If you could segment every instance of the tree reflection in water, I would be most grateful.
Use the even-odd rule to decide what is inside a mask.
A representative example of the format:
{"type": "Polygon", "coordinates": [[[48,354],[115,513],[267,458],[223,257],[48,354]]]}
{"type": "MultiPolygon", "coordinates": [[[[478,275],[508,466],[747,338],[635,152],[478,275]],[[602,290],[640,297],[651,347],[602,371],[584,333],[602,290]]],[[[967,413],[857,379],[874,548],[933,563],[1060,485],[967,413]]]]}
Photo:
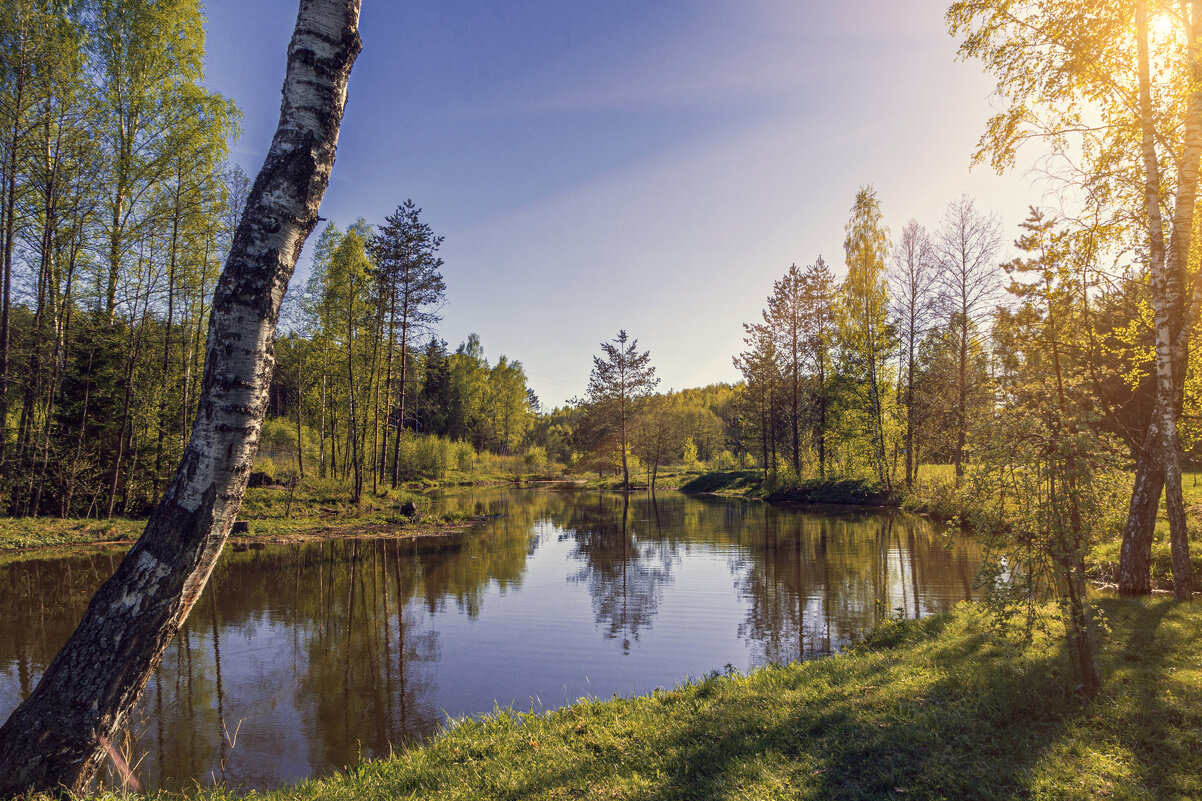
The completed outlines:
{"type": "MultiPolygon", "coordinates": [[[[225,554],[185,628],[166,653],[133,719],[126,748],[144,786],[181,789],[218,780],[246,790],[331,771],[431,735],[445,723],[444,709],[474,715],[492,710],[492,700],[538,696],[551,703],[576,699],[581,684],[603,694],[670,686],[695,670],[789,661],[839,650],[888,615],[929,615],[969,596],[979,554],[974,542],[907,515],[844,509],[787,509],[721,498],[469,489],[438,498],[435,506],[489,516],[481,531],[443,538],[344,541],[233,550],[225,554]]],[[[93,591],[116,567],[119,551],[95,550],[0,564],[0,715],[24,698],[81,615],[93,591]]]]}
{"type": "MultiPolygon", "coordinates": [[[[664,586],[672,581],[671,569],[675,550],[671,542],[657,536],[641,537],[630,521],[631,496],[625,492],[619,497],[600,494],[586,500],[582,498],[571,514],[560,539],[575,541],[573,557],[584,564],[568,581],[587,583],[597,623],[609,639],[620,639],[624,653],[629,653],[633,642],[638,642],[640,630],[650,627],[662,598],[664,586]]],[[[640,517],[638,529],[643,529],[647,518],[640,517]]]]}

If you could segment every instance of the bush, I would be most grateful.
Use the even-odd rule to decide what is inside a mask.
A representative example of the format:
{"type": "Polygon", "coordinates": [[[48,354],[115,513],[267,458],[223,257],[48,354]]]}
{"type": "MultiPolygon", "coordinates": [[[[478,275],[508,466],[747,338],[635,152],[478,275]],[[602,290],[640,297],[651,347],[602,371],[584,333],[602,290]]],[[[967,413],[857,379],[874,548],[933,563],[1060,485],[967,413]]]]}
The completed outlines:
{"type": "Polygon", "coordinates": [[[398,456],[400,476],[405,480],[426,479],[438,480],[444,478],[453,465],[458,469],[464,469],[465,462],[470,469],[474,453],[470,445],[449,440],[432,434],[418,434],[406,431],[400,442],[398,456]]]}
{"type": "Polygon", "coordinates": [[[717,471],[728,470],[726,471],[738,469],[738,459],[730,450],[724,450],[710,460],[708,467],[711,470],[717,471]]]}
{"type": "Polygon", "coordinates": [[[474,467],[476,453],[473,447],[467,442],[458,441],[451,444],[451,455],[457,470],[464,472],[470,472],[474,467]]]}
{"type": "Polygon", "coordinates": [[[528,471],[542,474],[547,469],[548,459],[545,449],[539,446],[532,446],[525,452],[525,464],[528,471]]]}

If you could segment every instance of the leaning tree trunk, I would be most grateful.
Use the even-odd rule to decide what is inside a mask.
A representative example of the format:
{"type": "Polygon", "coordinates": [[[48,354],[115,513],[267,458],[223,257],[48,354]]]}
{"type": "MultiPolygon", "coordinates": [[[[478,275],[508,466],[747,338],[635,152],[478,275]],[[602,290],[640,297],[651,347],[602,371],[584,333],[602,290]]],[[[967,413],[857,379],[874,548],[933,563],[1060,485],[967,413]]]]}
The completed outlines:
{"type": "Polygon", "coordinates": [[[190,440],[175,477],[139,539],[108,582],[94,596],[78,628],[52,662],[36,689],[0,729],[0,797],[30,790],[83,792],[102,760],[101,740],[112,740],[168,645],[198,598],[222,549],[241,501],[257,447],[273,365],[273,340],[280,304],[303,243],[316,224],[318,209],[333,163],[350,70],[360,48],[358,24],[360,0],[302,0],[289,50],[280,122],[247,204],[213,300],[201,397],[190,440]]]}

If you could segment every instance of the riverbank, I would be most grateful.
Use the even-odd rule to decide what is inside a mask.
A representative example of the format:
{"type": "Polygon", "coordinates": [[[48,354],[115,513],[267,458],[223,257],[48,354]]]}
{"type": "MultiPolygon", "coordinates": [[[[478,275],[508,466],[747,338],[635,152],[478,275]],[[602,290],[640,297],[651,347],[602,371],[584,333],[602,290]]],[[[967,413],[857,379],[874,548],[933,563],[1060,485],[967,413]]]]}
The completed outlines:
{"type": "Polygon", "coordinates": [[[765,482],[763,472],[758,469],[704,473],[681,485],[681,492],[696,494],[711,494],[756,498],[775,503],[836,504],[901,508],[906,497],[899,490],[884,487],[874,480],[856,478],[808,479],[786,486],[777,487],[765,482]]]}
{"type": "MultiPolygon", "coordinates": [[[[229,547],[236,549],[255,546],[339,539],[390,537],[409,539],[450,535],[468,531],[485,518],[473,516],[410,520],[373,515],[369,517],[339,519],[303,518],[280,521],[251,521],[254,525],[249,531],[232,534],[229,539],[229,547]]],[[[146,521],[121,519],[99,521],[53,520],[32,522],[20,519],[0,519],[0,554],[12,555],[67,547],[132,545],[141,534],[146,521]]]]}
{"type": "MultiPolygon", "coordinates": [[[[981,502],[964,489],[956,489],[949,477],[924,477],[921,473],[913,488],[908,490],[902,487],[885,488],[872,479],[811,479],[786,487],[774,488],[765,484],[762,471],[745,470],[705,473],[682,485],[680,491],[695,494],[711,494],[759,499],[772,503],[839,504],[900,509],[920,514],[942,522],[962,523],[972,519],[975,506],[981,502]]],[[[1095,544],[1086,557],[1089,578],[1098,586],[1109,587],[1117,581],[1120,550],[1119,531],[1114,538],[1095,544]]],[[[1152,585],[1159,590],[1172,590],[1172,560],[1163,503],[1152,551],[1152,585]]],[[[1202,538],[1199,523],[1202,518],[1202,486],[1198,485],[1197,474],[1190,473],[1182,488],[1193,542],[1202,538]]],[[[1194,547],[1191,552],[1195,575],[1202,575],[1202,548],[1194,547]]]]}
{"type": "MultiPolygon", "coordinates": [[[[315,799],[792,798],[1157,799],[1202,797],[1202,673],[1197,655],[1202,647],[1202,607],[1163,600],[1106,600],[1101,603],[1111,628],[1104,650],[1105,689],[1097,700],[1085,706],[1073,695],[1061,639],[1044,637],[1028,648],[998,643],[971,606],[937,618],[886,624],[868,643],[845,655],[727,677],[715,675],[676,689],[631,699],[589,700],[543,715],[504,711],[484,720],[461,721],[426,745],[399,752],[391,758],[347,767],[345,775],[313,780],[255,797],[267,799],[315,799]]],[[[227,799],[232,793],[209,791],[199,798],[227,799]]]]}
{"type": "MultiPolygon", "coordinates": [[[[364,492],[358,503],[353,503],[348,486],[333,480],[309,479],[294,489],[280,484],[248,488],[238,517],[247,527],[231,534],[231,542],[272,544],[357,537],[388,536],[413,537],[463,531],[483,519],[475,515],[427,511],[433,506],[428,494],[435,491],[495,487],[516,487],[557,491],[620,489],[620,477],[569,477],[558,474],[533,472],[510,474],[497,471],[452,472],[441,480],[423,479],[407,482],[397,489],[364,492]],[[405,503],[414,502],[420,514],[414,519],[403,513],[405,503]]],[[[142,534],[146,519],[120,518],[92,519],[41,517],[37,518],[0,518],[0,554],[58,547],[131,544],[142,534]]],[[[676,472],[664,473],[675,484],[676,472]]]]}
{"type": "MultiPolygon", "coordinates": [[[[231,544],[271,544],[362,537],[395,536],[410,538],[464,531],[483,518],[463,513],[430,513],[431,501],[421,493],[408,489],[365,495],[358,504],[352,503],[346,490],[334,485],[302,487],[292,494],[286,487],[248,488],[238,519],[246,526],[238,526],[230,539],[231,544]],[[406,503],[413,503],[418,510],[415,516],[406,515],[403,510],[406,503]]],[[[143,519],[116,518],[97,520],[42,518],[0,518],[0,554],[81,545],[131,545],[141,534],[147,522],[143,519]]]]}

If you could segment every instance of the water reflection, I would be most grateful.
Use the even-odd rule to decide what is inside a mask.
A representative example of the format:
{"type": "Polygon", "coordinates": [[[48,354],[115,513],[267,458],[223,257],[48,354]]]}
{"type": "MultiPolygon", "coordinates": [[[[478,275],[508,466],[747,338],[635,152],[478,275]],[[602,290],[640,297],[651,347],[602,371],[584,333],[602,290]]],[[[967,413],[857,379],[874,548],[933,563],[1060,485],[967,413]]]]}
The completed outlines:
{"type": "MultiPolygon", "coordinates": [[[[928,615],[970,595],[979,552],[971,540],[941,533],[923,520],[895,513],[842,510],[788,510],[731,500],[526,491],[471,490],[444,495],[437,503],[490,516],[482,532],[440,539],[345,541],[231,551],[224,555],[202,599],[149,683],[125,743],[143,783],[177,789],[219,780],[250,789],[336,769],[435,733],[450,716],[488,712],[495,703],[553,707],[583,695],[642,692],[729,664],[743,668],[824,654],[846,645],[888,615],[928,615]]],[[[96,551],[0,565],[0,715],[23,699],[80,616],[93,590],[115,567],[120,553],[96,551]]]]}
{"type": "Polygon", "coordinates": [[[661,600],[664,586],[672,581],[671,568],[675,553],[672,542],[655,534],[657,526],[649,527],[646,520],[638,520],[637,529],[630,522],[630,496],[599,496],[593,503],[584,498],[570,513],[561,540],[571,540],[575,546],[571,556],[583,564],[568,581],[585,583],[591,597],[597,623],[607,638],[621,641],[623,653],[629,653],[633,642],[638,641],[641,629],[648,628],[661,600]]]}

